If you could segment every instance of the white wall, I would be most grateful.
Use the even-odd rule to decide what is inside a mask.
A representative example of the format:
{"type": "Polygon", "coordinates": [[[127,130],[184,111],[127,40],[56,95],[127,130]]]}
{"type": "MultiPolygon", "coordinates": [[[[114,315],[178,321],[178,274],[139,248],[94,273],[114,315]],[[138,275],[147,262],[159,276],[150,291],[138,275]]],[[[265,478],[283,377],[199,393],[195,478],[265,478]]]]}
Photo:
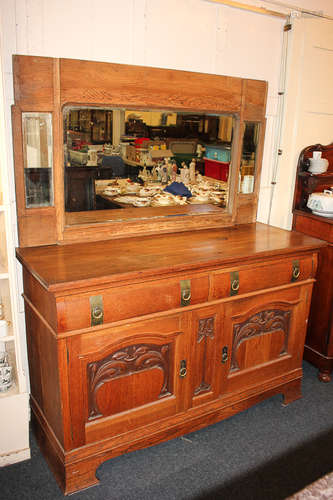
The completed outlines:
{"type": "Polygon", "coordinates": [[[301,150],[307,146],[319,143],[325,145],[333,142],[333,101],[332,97],[333,81],[333,22],[329,20],[301,18],[295,20],[293,29],[292,44],[289,63],[285,111],[285,120],[281,145],[283,153],[280,159],[277,183],[273,198],[271,224],[282,227],[290,228],[292,223],[292,209],[297,162],[301,150]]]}

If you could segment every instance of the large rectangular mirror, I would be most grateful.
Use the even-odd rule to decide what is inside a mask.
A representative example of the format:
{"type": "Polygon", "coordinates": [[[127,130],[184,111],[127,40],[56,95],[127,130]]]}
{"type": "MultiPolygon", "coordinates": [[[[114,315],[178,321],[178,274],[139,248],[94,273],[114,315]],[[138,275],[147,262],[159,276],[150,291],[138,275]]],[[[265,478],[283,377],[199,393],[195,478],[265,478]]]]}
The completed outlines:
{"type": "Polygon", "coordinates": [[[225,210],[228,206],[230,173],[233,150],[233,138],[236,118],[231,114],[212,114],[163,110],[129,109],[120,108],[74,107],[68,106],[63,109],[64,139],[65,211],[69,213],[103,210],[118,210],[109,214],[107,218],[119,217],[119,212],[127,209],[126,217],[130,217],[129,208],[134,218],[152,216],[152,210],[138,211],[133,208],[196,206],[197,213],[207,211],[211,205],[225,210]]]}

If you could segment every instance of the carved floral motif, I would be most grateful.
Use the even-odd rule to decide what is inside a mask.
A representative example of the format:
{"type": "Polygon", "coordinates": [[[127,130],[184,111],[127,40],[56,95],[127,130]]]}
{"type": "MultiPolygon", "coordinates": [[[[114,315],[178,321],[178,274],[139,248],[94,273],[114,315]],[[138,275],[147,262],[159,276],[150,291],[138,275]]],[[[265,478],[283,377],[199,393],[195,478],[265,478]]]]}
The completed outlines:
{"type": "Polygon", "coordinates": [[[231,371],[238,370],[239,368],[236,355],[237,350],[242,342],[252,337],[269,334],[275,331],[280,331],[284,332],[284,342],[281,350],[280,355],[285,354],[287,350],[289,331],[290,318],[291,312],[275,309],[262,311],[252,316],[241,323],[234,325],[233,332],[233,341],[231,365],[231,371]]]}
{"type": "Polygon", "coordinates": [[[201,342],[203,338],[207,337],[214,338],[214,317],[209,317],[207,318],[203,318],[199,320],[198,327],[197,342],[199,343],[201,342]]]}
{"type": "Polygon", "coordinates": [[[198,387],[195,388],[194,393],[195,396],[199,395],[200,393],[209,391],[211,389],[211,385],[206,382],[204,378],[205,378],[205,370],[207,362],[207,338],[214,339],[215,324],[215,320],[214,316],[212,317],[204,318],[200,319],[198,323],[197,340],[197,344],[201,343],[204,338],[205,340],[203,348],[204,350],[202,361],[202,379],[198,387]]]}
{"type": "Polygon", "coordinates": [[[171,394],[168,387],[169,379],[169,344],[163,345],[140,344],[142,345],[131,345],[115,352],[99,361],[89,363],[87,366],[88,390],[88,415],[89,419],[100,417],[102,415],[98,407],[97,400],[97,393],[99,388],[105,383],[116,378],[147,369],[158,368],[162,370],[164,375],[163,384],[158,398],[161,398],[171,394]]]}

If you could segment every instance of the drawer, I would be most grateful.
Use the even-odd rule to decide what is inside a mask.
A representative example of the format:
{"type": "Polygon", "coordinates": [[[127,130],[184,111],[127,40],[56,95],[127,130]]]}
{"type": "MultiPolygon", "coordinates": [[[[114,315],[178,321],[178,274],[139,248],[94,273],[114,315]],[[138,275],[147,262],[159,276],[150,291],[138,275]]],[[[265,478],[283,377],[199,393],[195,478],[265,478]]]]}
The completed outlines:
{"type": "Polygon", "coordinates": [[[313,257],[312,255],[299,258],[281,259],[254,265],[242,266],[227,271],[225,270],[217,271],[212,273],[211,300],[227,297],[231,295],[239,295],[264,289],[271,288],[291,283],[308,279],[313,277],[315,267],[313,264],[313,257]]]}
{"type": "Polygon", "coordinates": [[[170,310],[178,307],[206,302],[208,298],[209,288],[209,275],[196,275],[191,277],[169,278],[136,284],[110,288],[101,290],[96,290],[90,293],[79,294],[59,298],[57,302],[58,332],[62,332],[90,327],[100,323],[110,323],[158,312],[170,310]],[[92,311],[93,307],[97,307],[96,321],[92,325],[92,311]]]}

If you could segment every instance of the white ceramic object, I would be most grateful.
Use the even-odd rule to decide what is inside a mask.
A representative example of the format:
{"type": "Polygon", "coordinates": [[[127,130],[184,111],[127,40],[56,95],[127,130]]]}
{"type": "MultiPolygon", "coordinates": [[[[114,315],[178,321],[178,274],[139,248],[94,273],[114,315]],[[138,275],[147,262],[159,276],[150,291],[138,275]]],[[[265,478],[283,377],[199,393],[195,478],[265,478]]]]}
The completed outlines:
{"type": "Polygon", "coordinates": [[[317,174],[325,173],[327,171],[329,163],[327,159],[323,158],[311,158],[309,159],[310,163],[310,166],[308,170],[310,173],[317,174]]]}
{"type": "Polygon", "coordinates": [[[241,184],[241,192],[245,194],[251,193],[253,192],[254,182],[254,176],[252,175],[245,175],[241,184]]]}
{"type": "Polygon", "coordinates": [[[12,383],[12,367],[8,365],[6,366],[0,366],[0,392],[4,392],[8,390],[11,387],[12,383]]]}
{"type": "Polygon", "coordinates": [[[324,192],[310,194],[307,204],[307,207],[311,209],[313,213],[326,217],[333,217],[333,191],[329,190],[324,190],[324,192]]]}

